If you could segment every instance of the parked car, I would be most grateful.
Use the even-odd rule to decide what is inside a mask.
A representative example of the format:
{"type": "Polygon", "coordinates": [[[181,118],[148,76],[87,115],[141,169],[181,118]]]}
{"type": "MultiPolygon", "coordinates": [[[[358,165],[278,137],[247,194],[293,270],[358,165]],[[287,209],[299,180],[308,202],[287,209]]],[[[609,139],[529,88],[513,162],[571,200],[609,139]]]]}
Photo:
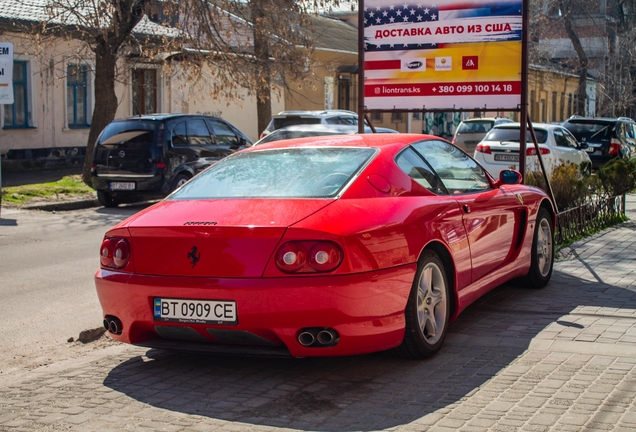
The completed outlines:
{"type": "Polygon", "coordinates": [[[260,134],[260,139],[276,130],[285,127],[295,125],[321,124],[340,125],[358,125],[358,114],[355,112],[344,110],[303,111],[301,110],[292,110],[288,111],[283,111],[274,116],[264,131],[260,134]]]}
{"type": "MultiPolygon", "coordinates": [[[[288,139],[308,137],[331,135],[354,134],[358,133],[358,126],[337,125],[325,124],[315,124],[303,125],[301,124],[280,128],[257,141],[254,145],[270,142],[288,139]]],[[[385,128],[376,127],[376,133],[399,133],[395,129],[385,128]]],[[[372,129],[366,125],[364,133],[373,133],[372,129]]]]}
{"type": "Polygon", "coordinates": [[[100,267],[94,278],[106,328],[115,340],[147,347],[302,357],[350,355],[396,348],[404,356],[424,359],[441,348],[450,323],[463,309],[489,290],[514,278],[537,289],[549,282],[553,265],[554,211],[547,195],[537,188],[522,185],[520,173],[505,169],[496,182],[475,160],[451,144],[434,136],[402,134],[341,135],[337,141],[327,136],[279,141],[255,146],[225,158],[191,180],[160,203],[121,222],[106,233],[100,249],[100,267]]]}
{"type": "Polygon", "coordinates": [[[121,203],[166,196],[209,165],[236,151],[252,145],[251,140],[234,126],[222,119],[210,116],[183,114],[152,114],[113,120],[102,132],[96,143],[93,156],[92,183],[101,204],[107,207],[113,207],[121,203]]]}
{"type": "Polygon", "coordinates": [[[504,117],[489,117],[487,118],[470,118],[461,122],[458,127],[452,140],[452,143],[466,151],[468,153],[472,155],[477,145],[494,126],[507,123],[512,123],[511,119],[504,117]]]}
{"type": "Polygon", "coordinates": [[[588,146],[586,150],[588,153],[595,169],[599,168],[611,159],[616,158],[631,158],[636,157],[636,123],[632,119],[624,117],[616,118],[588,118],[573,116],[566,120],[563,124],[580,142],[585,142],[588,146]]]}
{"type": "MultiPolygon", "coordinates": [[[[586,144],[580,144],[568,130],[559,125],[537,123],[533,125],[535,133],[547,174],[551,174],[556,166],[561,164],[570,163],[582,166],[587,172],[591,172],[591,162],[586,150],[586,144]]],[[[494,127],[476,147],[474,157],[492,176],[497,177],[501,171],[513,167],[518,170],[520,145],[520,123],[509,123],[494,127]]],[[[527,130],[526,137],[527,146],[526,153],[526,165],[529,170],[541,170],[538,158],[530,132],[527,130]]]]}

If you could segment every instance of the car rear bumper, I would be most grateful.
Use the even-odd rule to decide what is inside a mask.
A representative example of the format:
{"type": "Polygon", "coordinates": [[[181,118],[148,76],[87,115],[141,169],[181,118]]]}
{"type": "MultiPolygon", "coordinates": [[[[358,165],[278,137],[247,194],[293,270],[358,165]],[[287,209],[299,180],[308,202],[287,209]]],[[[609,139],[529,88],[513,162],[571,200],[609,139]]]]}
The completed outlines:
{"type": "Polygon", "coordinates": [[[164,177],[162,173],[157,173],[152,176],[144,177],[129,177],[123,176],[103,177],[93,174],[92,179],[93,188],[98,191],[104,191],[122,196],[131,195],[135,195],[147,193],[167,193],[168,191],[167,187],[165,187],[164,177]],[[111,183],[134,183],[135,185],[134,190],[115,190],[111,189],[111,183]]]}
{"type": "Polygon", "coordinates": [[[121,321],[122,333],[110,335],[118,341],[151,347],[170,348],[214,352],[240,352],[262,354],[286,354],[298,357],[351,355],[385,350],[398,346],[403,339],[405,324],[404,311],[416,269],[416,263],[406,266],[354,275],[272,278],[198,278],[147,276],[100,270],[95,275],[97,293],[105,317],[115,316],[121,321]],[[156,321],[153,317],[153,298],[236,301],[237,325],[200,324],[156,321]],[[305,347],[297,341],[301,330],[308,328],[333,328],[339,336],[338,344],[326,347],[305,347]]]}

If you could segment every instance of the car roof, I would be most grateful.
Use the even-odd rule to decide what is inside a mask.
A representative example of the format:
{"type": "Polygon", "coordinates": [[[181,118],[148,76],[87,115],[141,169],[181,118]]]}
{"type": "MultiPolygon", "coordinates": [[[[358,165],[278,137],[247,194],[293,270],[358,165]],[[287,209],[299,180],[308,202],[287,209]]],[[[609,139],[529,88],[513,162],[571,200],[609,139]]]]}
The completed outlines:
{"type": "Polygon", "coordinates": [[[605,123],[609,124],[617,122],[628,122],[632,123],[636,122],[632,119],[627,117],[612,118],[602,117],[584,117],[574,116],[567,119],[564,123],[605,123]]]}
{"type": "Polygon", "coordinates": [[[162,121],[171,119],[176,118],[200,117],[213,118],[217,119],[218,117],[208,115],[200,114],[169,113],[156,113],[152,114],[146,114],[126,117],[114,119],[113,122],[136,121],[162,121]]]}
{"type": "MultiPolygon", "coordinates": [[[[561,129],[564,127],[562,125],[546,123],[533,123],[533,129],[541,128],[539,129],[553,130],[558,128],[561,129]]],[[[510,122],[512,123],[507,123],[496,125],[492,129],[511,129],[520,128],[521,123],[517,122],[510,122]]]]}
{"type": "Polygon", "coordinates": [[[273,149],[295,147],[371,147],[375,148],[393,146],[406,146],[414,142],[431,139],[440,140],[444,141],[437,136],[420,134],[394,134],[366,133],[364,134],[330,135],[282,140],[266,143],[248,148],[243,151],[257,151],[269,149],[273,149]]]}
{"type": "Polygon", "coordinates": [[[511,120],[506,117],[483,117],[481,118],[469,118],[462,121],[465,122],[470,122],[487,121],[506,120],[511,120]]]}
{"type": "MultiPolygon", "coordinates": [[[[344,134],[357,133],[358,131],[358,126],[356,125],[321,124],[296,124],[282,127],[271,133],[281,133],[281,131],[308,131],[323,132],[321,131],[330,132],[339,132],[344,134]]],[[[375,127],[376,131],[382,131],[386,133],[398,133],[394,130],[389,128],[375,127]]],[[[371,131],[370,127],[365,125],[365,131],[371,131]]]]}
{"type": "Polygon", "coordinates": [[[290,116],[300,116],[321,117],[346,114],[349,115],[358,115],[356,112],[345,110],[288,110],[277,113],[278,114],[272,117],[276,118],[280,118],[290,116]]]}

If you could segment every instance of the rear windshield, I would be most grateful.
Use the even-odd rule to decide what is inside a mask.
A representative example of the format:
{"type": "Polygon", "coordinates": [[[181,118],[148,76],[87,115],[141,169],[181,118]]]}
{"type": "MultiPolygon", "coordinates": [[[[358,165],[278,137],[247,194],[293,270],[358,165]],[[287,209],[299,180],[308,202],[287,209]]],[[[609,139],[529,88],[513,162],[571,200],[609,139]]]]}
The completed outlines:
{"type": "Polygon", "coordinates": [[[458,131],[459,134],[468,133],[485,133],[489,131],[493,127],[494,121],[490,120],[486,120],[482,121],[477,121],[465,122],[460,125],[458,131]]]}
{"type": "Polygon", "coordinates": [[[597,141],[603,139],[608,139],[613,126],[613,123],[597,122],[569,122],[564,125],[579,141],[597,141]]]}
{"type": "Polygon", "coordinates": [[[321,124],[321,118],[314,118],[292,117],[286,117],[284,118],[277,118],[273,119],[274,126],[274,130],[289,126],[295,125],[306,124],[321,124]]]}
{"type": "MultiPolygon", "coordinates": [[[[494,128],[484,137],[483,141],[516,142],[520,141],[520,128],[494,128]]],[[[547,143],[547,131],[542,129],[534,129],[535,133],[538,143],[547,143]]],[[[526,131],[526,142],[533,142],[530,131],[526,131]]]]}
{"type": "Polygon", "coordinates": [[[148,147],[154,140],[159,126],[159,122],[151,121],[127,121],[125,122],[113,122],[108,125],[101,134],[99,144],[104,145],[112,145],[112,146],[125,144],[128,147],[148,147]]]}
{"type": "Polygon", "coordinates": [[[188,183],[171,195],[169,199],[177,200],[190,199],[234,198],[324,198],[336,196],[370,159],[377,151],[371,148],[296,148],[253,151],[234,155],[224,159],[195,177],[188,183]]]}

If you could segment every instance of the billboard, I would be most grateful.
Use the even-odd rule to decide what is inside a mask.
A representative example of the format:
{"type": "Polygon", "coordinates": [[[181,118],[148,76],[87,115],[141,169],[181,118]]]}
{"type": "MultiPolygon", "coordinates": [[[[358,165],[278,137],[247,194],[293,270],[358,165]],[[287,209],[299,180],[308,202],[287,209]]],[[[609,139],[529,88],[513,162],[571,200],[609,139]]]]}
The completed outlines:
{"type": "Polygon", "coordinates": [[[13,85],[13,44],[11,43],[0,42],[0,104],[14,104],[13,85]]]}
{"type": "Polygon", "coordinates": [[[434,2],[398,3],[391,0],[365,0],[364,15],[364,96],[366,109],[411,109],[415,110],[438,109],[517,109],[520,104],[521,94],[522,26],[522,0],[438,0],[434,2]]]}

